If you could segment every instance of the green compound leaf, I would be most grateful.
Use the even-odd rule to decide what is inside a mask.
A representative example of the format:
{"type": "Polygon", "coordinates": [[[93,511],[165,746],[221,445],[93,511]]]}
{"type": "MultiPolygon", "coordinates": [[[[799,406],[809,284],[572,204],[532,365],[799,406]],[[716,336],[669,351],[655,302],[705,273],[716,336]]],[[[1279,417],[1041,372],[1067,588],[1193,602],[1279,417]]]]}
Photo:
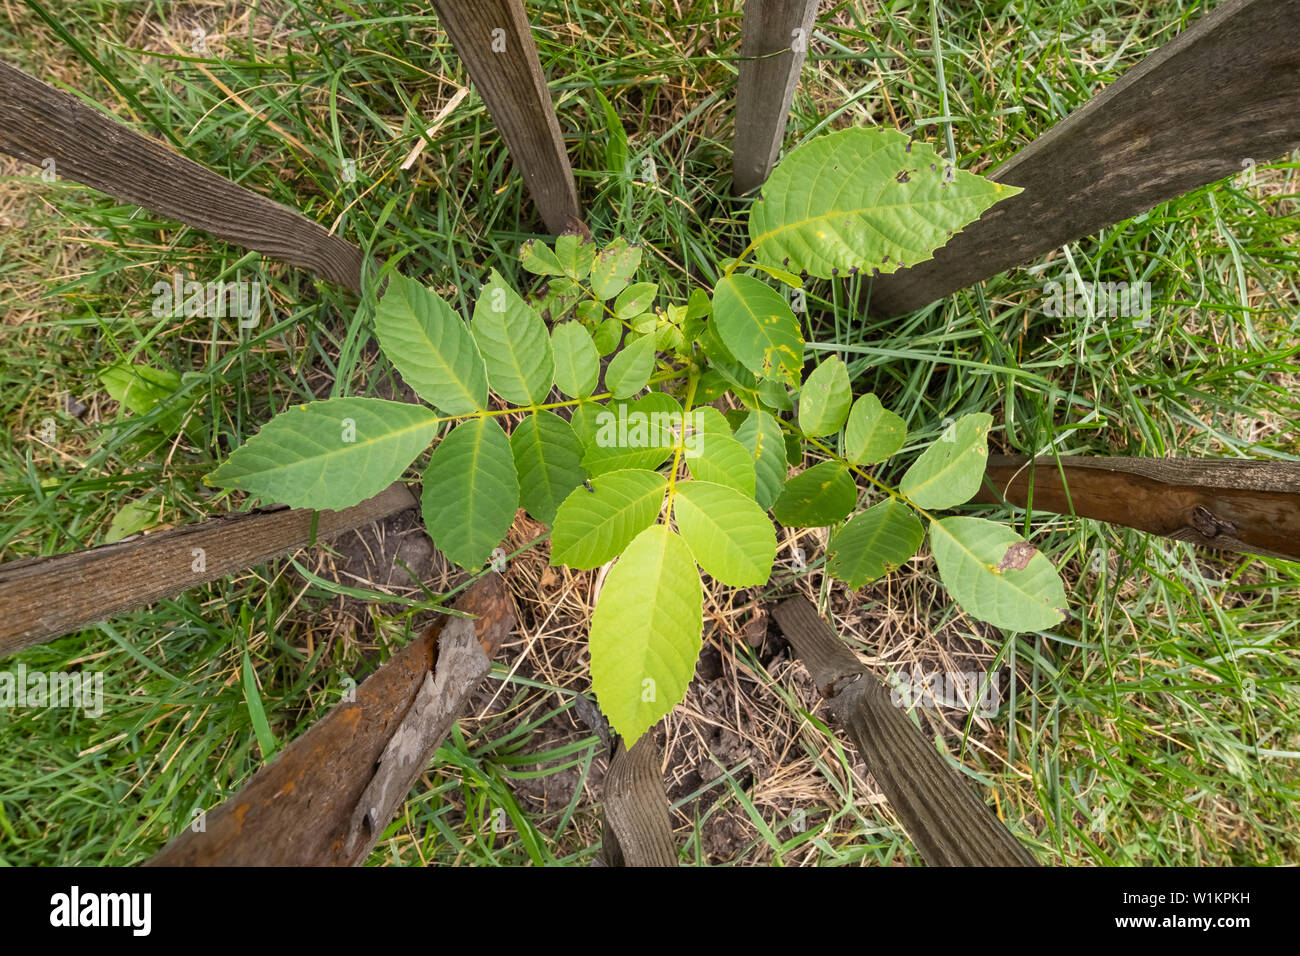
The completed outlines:
{"type": "Polygon", "coordinates": [[[878,463],[890,457],[902,447],[907,434],[907,428],[902,418],[885,408],[874,394],[867,393],[854,402],[846,427],[844,447],[846,457],[850,463],[858,465],[878,463]]]}
{"type": "Polygon", "coordinates": [[[783,380],[793,385],[798,385],[802,365],[803,341],[798,320],[781,294],[754,277],[733,275],[720,279],[715,287],[713,301],[714,322],[723,344],[742,365],[756,376],[783,380]]]}
{"type": "Polygon", "coordinates": [[[946,517],[930,524],[931,547],[941,579],[956,602],[973,617],[1004,629],[1014,631],[1034,631],[1052,627],[1065,619],[1068,605],[1062,581],[1053,565],[1030,544],[1009,528],[985,519],[969,517],[946,517]]]}
{"type": "Polygon", "coordinates": [[[606,371],[606,387],[613,397],[619,399],[627,398],[644,388],[654,369],[655,344],[653,335],[635,339],[623,348],[611,361],[606,371]]]}
{"type": "Polygon", "coordinates": [[[903,476],[899,490],[918,506],[927,509],[949,508],[969,501],[979,489],[987,464],[987,437],[992,424],[992,416],[984,413],[962,415],[945,430],[943,434],[924,451],[903,476]]]}
{"type": "Polygon", "coordinates": [[[513,404],[528,405],[544,402],[551,388],[555,370],[550,339],[541,317],[493,270],[487,283],[483,285],[475,305],[471,331],[481,353],[491,387],[500,397],[513,404]]]}
{"type": "Polygon", "coordinates": [[[620,293],[614,302],[614,311],[618,318],[625,321],[633,320],[649,311],[658,293],[658,284],[650,282],[640,282],[629,286],[620,293]]]}
{"type": "Polygon", "coordinates": [[[335,398],[292,407],[274,418],[206,478],[208,484],[247,491],[269,502],[282,502],[293,507],[336,510],[350,507],[379,493],[395,481],[436,436],[440,426],[434,411],[419,405],[368,398],[335,398]]]}
{"type": "Polygon", "coordinates": [[[667,486],[667,478],[655,472],[641,469],[629,469],[591,478],[591,490],[581,485],[560,506],[553,525],[551,560],[552,565],[563,564],[576,569],[596,568],[617,557],[640,532],[651,524],[659,514],[667,486]]]}
{"type": "Polygon", "coordinates": [[[788,469],[784,439],[779,421],[765,411],[753,411],[736,431],[736,439],[746,447],[755,465],[756,479],[755,496],[758,504],[765,509],[771,508],[784,486],[788,469]]]}
{"type": "Polygon", "coordinates": [[[592,476],[625,469],[654,469],[666,462],[675,449],[682,422],[681,406],[672,396],[659,392],[652,392],[633,402],[612,401],[606,406],[593,412],[585,408],[582,417],[583,431],[577,431],[584,447],[583,467],[592,476]]]}
{"type": "Polygon", "coordinates": [[[757,389],[759,399],[766,407],[780,411],[792,411],[794,406],[789,389],[779,382],[767,378],[758,382],[757,389]]]}
{"type": "Polygon", "coordinates": [[[729,487],[753,499],[756,492],[756,477],[755,462],[748,449],[740,442],[731,436],[728,429],[726,433],[711,431],[701,431],[687,436],[685,457],[692,478],[700,481],[715,483],[729,487]]]}
{"type": "Polygon", "coordinates": [[[827,569],[832,576],[856,589],[895,570],[916,553],[924,537],[924,528],[908,507],[895,499],[889,498],[856,515],[830,538],[827,555],[827,569]]]}
{"type": "Polygon", "coordinates": [[[809,374],[800,391],[798,416],[799,426],[805,435],[815,437],[836,433],[844,424],[849,413],[852,397],[847,368],[842,360],[837,357],[831,357],[821,363],[809,374]]]}
{"type": "Polygon", "coordinates": [[[446,302],[417,281],[393,273],[379,301],[374,322],[374,328],[380,347],[404,379],[421,398],[447,414],[463,414],[487,408],[488,387],[483,358],[466,324],[446,302]]]}
{"type": "Polygon", "coordinates": [[[599,379],[600,359],[590,334],[584,326],[574,321],[560,323],[552,330],[551,339],[554,356],[556,384],[563,393],[572,398],[590,397],[599,379]]]}
{"type": "Polygon", "coordinates": [[[435,448],[423,478],[422,511],[426,528],[437,547],[453,562],[470,570],[484,565],[505,536],[514,520],[519,501],[519,489],[511,443],[494,417],[467,420],[452,430],[435,448]]]}
{"type": "Polygon", "coordinates": [[[927,144],[909,139],[898,130],[857,128],[830,133],[798,147],[780,162],[763,188],[763,198],[752,207],[748,228],[757,260],[767,265],[805,271],[822,279],[854,271],[884,275],[929,259],[937,249],[994,203],[1022,191],[963,171],[948,172],[948,163],[927,144]]]}
{"type": "Polygon", "coordinates": [[[518,477],[521,502],[529,515],[547,525],[553,525],[559,506],[582,482],[587,475],[581,465],[582,447],[570,424],[550,411],[536,411],[526,418],[511,432],[510,443],[518,477]]]}
{"type": "Polygon", "coordinates": [[[520,262],[523,268],[532,274],[547,276],[565,276],[565,271],[556,254],[547,244],[537,240],[528,240],[520,246],[520,262]]]}
{"type": "Polygon", "coordinates": [[[567,234],[557,237],[555,244],[555,257],[565,275],[576,281],[581,281],[589,275],[597,250],[595,243],[573,234],[567,234]]]}
{"type": "Polygon", "coordinates": [[[660,523],[641,531],[608,575],[592,616],[590,640],[592,688],[611,725],[629,747],[684,698],[702,647],[702,584],[689,548],[682,538],[660,523]]]}
{"type": "Polygon", "coordinates": [[[592,331],[593,342],[599,354],[605,356],[610,354],[619,347],[623,337],[623,327],[621,323],[616,317],[610,316],[598,322],[592,331]]]}
{"type": "Polygon", "coordinates": [[[617,238],[596,254],[591,268],[590,279],[592,290],[600,299],[606,300],[614,297],[626,287],[639,266],[642,254],[641,247],[631,246],[622,238],[617,238]]]}
{"type": "Polygon", "coordinates": [[[825,526],[842,519],[852,511],[857,501],[857,489],[845,465],[839,462],[822,462],[804,471],[790,479],[772,507],[772,513],[784,527],[808,527],[825,526]]]}
{"type": "Polygon", "coordinates": [[[770,576],[776,549],[775,530],[771,521],[754,500],[730,487],[706,481],[691,480],[677,484],[673,509],[677,527],[701,567],[716,579],[732,587],[756,586],[766,583],[770,576]]]}

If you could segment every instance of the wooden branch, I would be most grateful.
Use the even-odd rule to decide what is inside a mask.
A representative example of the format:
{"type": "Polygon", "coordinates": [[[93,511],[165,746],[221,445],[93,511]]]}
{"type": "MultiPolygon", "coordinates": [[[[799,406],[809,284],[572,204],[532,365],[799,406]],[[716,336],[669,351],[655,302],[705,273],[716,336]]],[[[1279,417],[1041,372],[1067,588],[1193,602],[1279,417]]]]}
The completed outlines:
{"type": "Polygon", "coordinates": [[[184,591],[308,546],[312,542],[313,516],[317,514],[315,536],[320,540],[360,527],[416,505],[406,486],[396,483],[377,496],[343,511],[267,509],[229,515],[67,554],[24,559],[0,565],[0,658],[99,621],[179,594],[184,591]]]}
{"type": "Polygon", "coordinates": [[[882,316],[911,311],[1203,185],[1243,171],[1245,161],[1268,162],[1300,145],[1300,71],[1296,58],[1300,0],[1227,0],[990,174],[995,181],[1022,187],[1025,192],[997,204],[924,263],[874,280],[869,308],[882,316]]]}
{"type": "Polygon", "coordinates": [[[489,112],[504,137],[508,150],[549,230],[556,234],[574,230],[586,234],[572,171],[522,0],[433,0],[445,28],[489,112]]]}
{"type": "Polygon", "coordinates": [[[433,674],[426,672],[408,713],[390,739],[379,759],[376,770],[353,811],[346,851],[357,856],[353,862],[360,862],[373,848],[388,821],[392,819],[460,714],[468,697],[490,670],[490,662],[477,640],[473,623],[465,618],[454,618],[443,627],[439,640],[436,666],[433,674]]]}
{"type": "Polygon", "coordinates": [[[1005,500],[1020,508],[1093,518],[1208,547],[1300,560],[1300,462],[1217,459],[1162,459],[1111,457],[1064,457],[1059,460],[1042,456],[1031,464],[1026,456],[990,456],[986,470],[986,481],[975,501],[998,503],[1005,500]]]}
{"type": "Polygon", "coordinates": [[[604,856],[607,866],[668,867],[678,865],[678,855],[672,836],[668,802],[664,788],[659,751],[649,731],[628,750],[619,739],[605,779],[604,790],[604,856]]]}
{"type": "Polygon", "coordinates": [[[241,246],[283,261],[355,291],[361,291],[362,250],[293,210],[234,183],[102,113],[0,61],[0,151],[37,166],[52,158],[56,176],[73,180],[241,246]]]}
{"type": "Polygon", "coordinates": [[[501,577],[491,573],[468,590],[455,608],[478,617],[470,628],[456,624],[456,618],[441,618],[356,688],[356,702],[342,702],[255,774],[238,793],[204,816],[202,830],[189,827],[145,864],[151,866],[295,866],[358,865],[365,862],[380,834],[401,805],[488,668],[488,660],[513,629],[514,619],[501,577]]]}
{"type": "Polygon", "coordinates": [[[745,0],[735,124],[733,189],[736,194],[746,193],[765,182],[775,164],[784,136],[788,116],[817,12],[818,0],[745,0]]]}
{"type": "Polygon", "coordinates": [[[973,784],[960,776],[901,709],[892,705],[888,689],[867,671],[806,598],[797,595],[774,608],[774,617],[831,707],[834,718],[851,738],[925,862],[933,866],[1036,866],[1035,860],[976,794],[973,784]]]}

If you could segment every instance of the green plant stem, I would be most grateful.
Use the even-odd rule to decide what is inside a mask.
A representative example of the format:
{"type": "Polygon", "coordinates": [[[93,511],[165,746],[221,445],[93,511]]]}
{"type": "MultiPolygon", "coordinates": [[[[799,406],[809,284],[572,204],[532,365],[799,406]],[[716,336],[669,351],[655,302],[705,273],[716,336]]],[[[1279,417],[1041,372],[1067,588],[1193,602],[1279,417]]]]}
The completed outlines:
{"type": "Polygon", "coordinates": [[[663,515],[666,523],[669,519],[675,494],[676,479],[684,447],[684,434],[686,426],[686,415],[690,413],[700,375],[698,366],[692,365],[689,373],[687,389],[683,409],[682,434],[674,451],[663,515]]]}
{"type": "Polygon", "coordinates": [[[860,466],[851,462],[817,439],[804,435],[790,423],[777,419],[785,430],[807,442],[832,459],[839,462],[858,474],[893,498],[900,501],[932,522],[936,520],[934,516],[916,504],[906,495],[882,482],[860,466]]]}
{"type": "MultiPolygon", "coordinates": [[[[514,414],[529,414],[537,411],[550,410],[607,400],[614,397],[612,393],[608,392],[580,398],[571,399],[548,403],[513,406],[504,409],[486,410],[440,417],[436,420],[439,424],[447,422],[460,421],[476,418],[496,417],[514,414]]],[[[648,385],[670,380],[680,376],[681,370],[670,368],[657,373],[647,380],[648,385]]]]}
{"type": "Polygon", "coordinates": [[[740,254],[732,262],[724,271],[723,276],[725,278],[730,277],[739,266],[743,264],[756,247],[756,241],[751,241],[740,254]]]}

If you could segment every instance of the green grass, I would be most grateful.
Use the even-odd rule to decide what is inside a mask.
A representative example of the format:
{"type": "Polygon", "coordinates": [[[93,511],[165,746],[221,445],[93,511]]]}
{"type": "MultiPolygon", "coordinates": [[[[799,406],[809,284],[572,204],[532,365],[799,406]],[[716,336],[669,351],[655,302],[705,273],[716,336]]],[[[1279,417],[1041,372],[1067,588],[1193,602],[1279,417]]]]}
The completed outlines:
{"type": "MultiPolygon", "coordinates": [[[[0,195],[30,197],[22,224],[0,234],[0,561],[69,551],[101,541],[126,502],[145,501],[159,525],[193,521],[225,508],[200,478],[279,409],[316,395],[373,392],[388,374],[364,350],[366,307],[344,291],[73,184],[46,185],[27,167],[0,195]],[[250,337],[220,320],[153,318],[151,286],[176,270],[200,279],[260,277],[275,311],[250,337]],[[182,372],[194,432],[181,440],[158,433],[159,416],[119,415],[95,375],[122,359],[182,372]],[[57,423],[53,445],[34,439],[45,417],[57,423]],[[91,405],[83,420],[65,411],[69,397],[91,405]]],[[[815,354],[841,353],[858,392],[874,391],[910,423],[915,448],[962,412],[994,411],[996,445],[1020,453],[1183,455],[1294,459],[1300,451],[1300,297],[1296,248],[1297,163],[1284,162],[1205,188],[897,321],[864,317],[855,281],[811,286],[807,335],[815,354]],[[1151,321],[1043,315],[1043,282],[1070,274],[1087,281],[1150,281],[1151,321]]],[[[1021,676],[1014,702],[988,728],[946,738],[956,757],[992,791],[1002,816],[1045,862],[1168,865],[1300,862],[1297,797],[1300,564],[1207,552],[1098,523],[1042,516],[1027,527],[1070,585],[1076,619],[1050,636],[973,635],[1021,676]]],[[[541,227],[479,97],[468,95],[440,125],[409,173],[397,168],[439,107],[467,81],[434,16],[411,4],[285,0],[233,14],[104,0],[51,11],[58,30],[24,7],[0,22],[0,55],[36,76],[76,77],[72,87],[147,133],[169,130],[184,154],[330,227],[431,283],[464,310],[489,267],[522,284],[514,250],[541,227]],[[207,56],[188,49],[197,25],[214,34],[207,56]],[[356,182],[341,181],[341,159],[356,159],[356,182]]],[[[337,700],[343,677],[360,678],[407,639],[411,618],[387,606],[369,611],[374,627],[333,632],[336,586],[306,582],[281,561],[23,653],[28,669],[104,671],[105,715],[96,720],[57,710],[0,712],[0,860],[10,864],[139,863],[203,807],[212,808],[337,700]]],[[[644,274],[676,302],[715,277],[717,258],[740,251],[743,207],[727,195],[738,14],[731,4],[681,3],[681,22],[664,23],[663,5],[531,2],[528,7],[593,233],[646,243],[644,274]],[[657,184],[624,176],[650,159],[657,184]],[[611,130],[601,95],[622,120],[611,130]]],[[[826,4],[793,109],[788,145],[834,127],[869,121],[898,126],[987,173],[1204,12],[1203,3],[1057,3],[880,5],[826,4]]],[[[491,716],[461,722],[374,853],[373,864],[586,864],[598,846],[597,740],[572,715],[586,675],[572,666],[532,670],[551,637],[493,671],[491,716]],[[578,780],[571,799],[546,806],[515,795],[566,773],[578,780]],[[558,721],[577,730],[538,747],[534,734],[558,721]]],[[[836,865],[919,861],[885,806],[865,800],[856,760],[793,690],[790,664],[770,667],[741,642],[720,641],[727,658],[791,724],[786,757],[822,789],[797,801],[742,760],[675,794],[679,842],[687,862],[711,860],[704,832],[726,815],[743,834],[726,862],[836,865]],[[813,824],[791,828],[796,804],[813,824]]],[[[859,648],[881,657],[957,621],[927,563],[916,565],[916,586],[879,586],[832,602],[836,612],[895,613],[906,624],[859,648]]],[[[683,743],[675,753],[705,765],[708,753],[683,743]]],[[[814,561],[810,586],[831,593],[814,561]]]]}

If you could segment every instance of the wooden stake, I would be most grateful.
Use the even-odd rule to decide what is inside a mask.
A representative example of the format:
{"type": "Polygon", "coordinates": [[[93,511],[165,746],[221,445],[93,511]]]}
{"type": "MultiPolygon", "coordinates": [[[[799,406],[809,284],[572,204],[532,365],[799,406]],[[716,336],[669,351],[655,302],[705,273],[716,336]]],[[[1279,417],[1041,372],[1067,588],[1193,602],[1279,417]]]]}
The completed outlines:
{"type": "Polygon", "coordinates": [[[999,203],[941,248],[933,259],[873,281],[869,309],[884,316],[911,311],[1196,188],[1283,156],[1300,144],[1300,72],[1296,60],[1300,0],[1227,0],[991,173],[992,180],[1022,187],[1025,192],[999,203]]]}
{"type": "Polygon", "coordinates": [[[734,163],[734,192],[743,194],[761,185],[770,175],[783,141],[788,115],[816,16],[818,0],[745,0],[735,125],[734,163]]]}
{"type": "Polygon", "coordinates": [[[887,688],[867,671],[806,598],[797,595],[776,606],[773,615],[831,707],[834,718],[852,740],[925,862],[933,866],[1033,866],[1036,861],[977,795],[974,783],[960,777],[935,747],[891,700],[887,688]]]}
{"type": "Polygon", "coordinates": [[[359,248],[293,210],[238,185],[102,113],[0,61],[0,151],[37,166],[53,161],[54,175],[88,185],[114,197],[201,230],[239,246],[282,260],[354,291],[360,291],[363,254],[359,248]]]}
{"type": "Polygon", "coordinates": [[[668,801],[665,793],[659,753],[651,732],[647,732],[628,750],[620,738],[604,782],[604,856],[606,864],[612,866],[649,867],[678,866],[678,856],[672,836],[668,801]]]}
{"type": "Polygon", "coordinates": [[[358,865],[365,862],[378,839],[487,672],[488,660],[513,629],[514,616],[500,576],[490,573],[468,590],[455,608],[475,617],[472,625],[459,618],[441,618],[356,688],[356,701],[340,703],[254,775],[238,793],[203,817],[201,828],[187,828],[146,863],[150,866],[301,866],[358,865]]]}
{"type": "Polygon", "coordinates": [[[572,171],[522,0],[476,0],[472,3],[455,0],[433,0],[443,24],[489,112],[502,133],[510,154],[551,233],[577,231],[585,234],[572,171]]]}
{"type": "Polygon", "coordinates": [[[149,604],[308,546],[313,540],[329,538],[415,506],[415,500],[403,484],[394,484],[377,496],[343,511],[268,509],[234,514],[68,554],[25,559],[0,565],[0,658],[82,627],[149,604]]]}
{"type": "Polygon", "coordinates": [[[986,482],[975,500],[996,503],[1005,500],[1023,509],[1031,504],[1034,511],[1079,515],[1213,548],[1300,560],[1300,462],[1218,459],[1162,459],[1111,457],[1092,458],[1071,456],[1061,458],[1041,457],[1032,462],[1025,456],[990,456],[986,469],[986,482]]]}

